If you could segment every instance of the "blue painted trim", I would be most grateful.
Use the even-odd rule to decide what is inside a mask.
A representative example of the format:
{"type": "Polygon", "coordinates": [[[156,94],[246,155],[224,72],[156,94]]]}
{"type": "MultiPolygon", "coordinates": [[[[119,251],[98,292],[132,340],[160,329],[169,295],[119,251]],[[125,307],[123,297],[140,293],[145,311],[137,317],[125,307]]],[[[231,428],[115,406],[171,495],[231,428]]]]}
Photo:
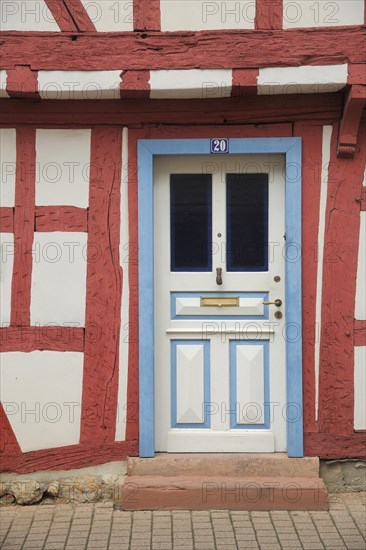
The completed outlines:
{"type": "MultiPolygon", "coordinates": [[[[154,271],[153,252],[153,155],[195,155],[210,154],[210,139],[157,139],[155,140],[138,140],[138,187],[139,209],[138,219],[139,227],[139,346],[140,362],[139,367],[140,401],[140,456],[154,456],[154,302],[153,275],[154,271]]],[[[302,347],[301,300],[302,296],[301,275],[301,257],[296,261],[286,260],[286,311],[287,325],[298,330],[300,335],[296,338],[286,339],[287,375],[287,402],[300,411],[297,417],[291,413],[287,423],[287,452],[290,457],[303,457],[302,381],[302,347]]],[[[302,161],[301,138],[230,138],[230,154],[286,154],[286,245],[289,253],[294,246],[301,253],[301,183],[302,161]]]]}
{"type": "Polygon", "coordinates": [[[210,428],[211,422],[211,418],[209,414],[209,408],[205,406],[205,405],[210,403],[210,341],[194,340],[171,340],[171,428],[210,428]],[[177,372],[177,364],[176,357],[178,345],[199,345],[203,347],[204,352],[204,423],[178,423],[176,414],[177,410],[177,372]]]}
{"type": "Polygon", "coordinates": [[[264,292],[260,293],[256,292],[182,292],[171,292],[171,320],[208,320],[212,319],[233,320],[268,320],[269,316],[269,307],[264,305],[264,315],[225,315],[227,316],[219,315],[185,315],[176,313],[176,299],[182,297],[193,297],[220,296],[218,295],[227,296],[237,296],[240,298],[261,298],[265,301],[268,301],[268,293],[264,292]]]}
{"type": "Polygon", "coordinates": [[[270,390],[269,367],[269,341],[253,340],[239,341],[232,340],[229,342],[230,372],[230,427],[233,429],[270,429],[270,390]],[[264,352],[264,401],[263,405],[264,409],[264,423],[248,424],[238,424],[236,421],[236,413],[237,403],[236,399],[237,391],[236,360],[236,350],[238,346],[244,346],[250,346],[255,345],[257,346],[262,345],[264,352]]]}

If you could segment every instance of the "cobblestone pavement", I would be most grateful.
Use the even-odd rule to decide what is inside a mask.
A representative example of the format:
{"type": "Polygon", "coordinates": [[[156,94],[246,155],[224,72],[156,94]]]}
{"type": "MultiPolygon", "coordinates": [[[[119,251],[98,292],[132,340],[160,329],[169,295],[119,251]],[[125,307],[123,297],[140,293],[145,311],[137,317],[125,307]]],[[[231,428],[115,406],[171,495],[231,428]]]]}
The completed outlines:
{"type": "Polygon", "coordinates": [[[366,550],[366,493],[348,493],[331,497],[331,512],[249,512],[207,511],[193,512],[186,511],[128,512],[114,510],[111,503],[100,504],[12,506],[1,508],[0,515],[1,549],[6,550],[79,550],[87,549],[110,550],[264,550],[305,550],[330,549],[366,550]]]}

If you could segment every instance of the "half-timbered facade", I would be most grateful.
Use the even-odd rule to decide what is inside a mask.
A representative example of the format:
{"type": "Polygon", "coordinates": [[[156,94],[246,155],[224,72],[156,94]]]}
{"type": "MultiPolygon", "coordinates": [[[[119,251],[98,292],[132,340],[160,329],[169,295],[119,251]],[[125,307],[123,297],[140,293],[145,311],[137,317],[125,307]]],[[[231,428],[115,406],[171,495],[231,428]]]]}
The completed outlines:
{"type": "Polygon", "coordinates": [[[365,0],[316,1],[262,0],[217,1],[189,0],[1,0],[0,124],[1,170],[1,470],[25,473],[42,469],[69,469],[160,452],[286,452],[290,457],[355,458],[365,457],[366,405],[366,170],[366,137],[365,0]]]}

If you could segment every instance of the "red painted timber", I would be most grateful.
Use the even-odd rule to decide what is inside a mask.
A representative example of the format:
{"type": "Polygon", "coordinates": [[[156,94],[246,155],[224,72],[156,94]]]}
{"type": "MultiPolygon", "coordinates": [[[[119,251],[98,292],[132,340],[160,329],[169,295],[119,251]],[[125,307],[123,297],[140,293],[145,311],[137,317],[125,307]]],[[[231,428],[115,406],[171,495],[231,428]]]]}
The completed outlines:
{"type": "MultiPolygon", "coordinates": [[[[366,83],[366,65],[364,64],[350,64],[348,68],[348,81],[347,81],[349,85],[365,85],[366,83]]],[[[366,14],[366,9],[365,12],[366,14]]]]}
{"type": "Polygon", "coordinates": [[[38,71],[32,71],[29,66],[17,66],[13,69],[8,70],[7,75],[7,79],[6,90],[9,96],[15,98],[39,98],[38,89],[38,71]]]}
{"type": "Polygon", "coordinates": [[[353,425],[354,403],[354,346],[353,333],[360,220],[358,199],[363,179],[366,155],[366,135],[365,128],[360,131],[359,144],[353,159],[337,158],[336,154],[338,130],[338,124],[334,124],[331,142],[331,152],[326,213],[324,249],[328,251],[324,258],[320,352],[319,400],[319,432],[334,434],[352,434],[354,430],[353,425]]]}
{"type": "Polygon", "coordinates": [[[91,148],[91,162],[89,196],[89,224],[88,228],[86,308],[86,326],[97,326],[99,338],[86,338],[84,360],[83,389],[80,442],[94,446],[98,446],[114,440],[117,409],[119,340],[121,304],[122,272],[119,261],[120,197],[122,128],[113,127],[100,127],[92,129],[91,148]]]}
{"type": "Polygon", "coordinates": [[[366,211],[366,187],[363,187],[361,191],[361,211],[366,211]]]}
{"type": "Polygon", "coordinates": [[[134,31],[160,31],[161,26],[160,21],[160,0],[134,0],[133,5],[134,31]]]}
{"type": "Polygon", "coordinates": [[[315,431],[315,354],[314,347],[317,336],[316,325],[317,258],[320,194],[320,190],[322,174],[322,145],[323,129],[322,125],[316,126],[310,122],[299,122],[294,125],[294,136],[303,138],[302,202],[302,216],[303,220],[302,239],[302,312],[303,346],[303,378],[304,426],[305,431],[315,431]]]}
{"type": "Polygon", "coordinates": [[[150,86],[149,82],[150,78],[150,71],[125,71],[122,76],[122,79],[120,89],[120,95],[122,99],[127,99],[132,98],[140,99],[149,98],[150,94],[150,86]]]}
{"type": "MultiPolygon", "coordinates": [[[[0,455],[15,455],[17,461],[18,455],[21,454],[21,450],[13,430],[11,426],[2,404],[0,402],[0,455]]],[[[2,462],[3,458],[1,458],[0,463],[2,462]]]]}
{"type": "Polygon", "coordinates": [[[4,327],[0,328],[0,352],[11,352],[15,351],[28,352],[39,350],[58,351],[75,351],[80,352],[84,351],[84,346],[85,332],[84,328],[75,327],[53,326],[22,326],[18,327],[4,327]]]}
{"type": "Polygon", "coordinates": [[[304,436],[305,446],[305,456],[318,456],[324,459],[358,458],[362,459],[366,458],[366,432],[353,432],[352,434],[332,433],[309,433],[305,432],[304,436]]]}
{"type": "Polygon", "coordinates": [[[282,29],[283,25],[283,0],[256,0],[256,6],[255,29],[282,29]]]}
{"type": "Polygon", "coordinates": [[[232,77],[232,89],[231,94],[232,96],[249,95],[257,95],[257,79],[259,75],[259,69],[234,69],[232,77]]]}
{"type": "Polygon", "coordinates": [[[354,323],[354,345],[357,346],[366,346],[366,320],[355,320],[354,323]]]}
{"type": "Polygon", "coordinates": [[[360,64],[366,62],[365,41],[365,28],[361,25],[348,27],[282,30],[248,30],[146,33],[88,33],[76,35],[69,33],[22,33],[16,32],[2,33],[2,64],[4,69],[12,69],[16,65],[31,65],[33,70],[86,70],[118,70],[190,69],[205,68],[251,68],[276,66],[325,65],[331,64],[354,63],[360,64]]]}
{"type": "Polygon", "coordinates": [[[81,0],[63,0],[65,5],[73,20],[76,26],[78,31],[83,32],[96,32],[95,26],[91,20],[81,0]]]}
{"type": "Polygon", "coordinates": [[[35,151],[35,128],[18,128],[16,134],[16,176],[15,199],[14,228],[14,257],[11,302],[11,325],[30,325],[30,304],[32,261],[32,250],[34,230],[36,152],[35,151]]]}
{"type": "Polygon", "coordinates": [[[140,99],[119,101],[114,100],[108,101],[60,101],[50,100],[30,103],[8,99],[0,100],[0,125],[26,124],[34,124],[40,127],[48,124],[69,127],[84,125],[89,128],[91,124],[112,125],[171,124],[196,125],[209,124],[242,124],[265,123],[269,124],[300,120],[340,120],[343,103],[343,94],[308,94],[281,96],[256,96],[236,97],[217,99],[210,99],[209,103],[200,99],[194,100],[154,100],[140,99]]]}
{"type": "Polygon", "coordinates": [[[14,209],[11,207],[0,207],[0,232],[5,233],[12,233],[14,228],[13,219],[14,213],[14,209]]]}
{"type": "Polygon", "coordinates": [[[75,32],[78,30],[75,23],[72,18],[68,10],[65,5],[64,0],[45,0],[45,1],[55,20],[61,31],[68,31],[75,32]]]}
{"type": "Polygon", "coordinates": [[[101,464],[112,461],[122,461],[128,456],[138,456],[138,446],[137,441],[127,441],[125,442],[118,442],[96,446],[82,445],[81,444],[50,449],[29,452],[19,455],[14,454],[2,457],[0,463],[0,471],[3,472],[9,471],[19,473],[27,473],[42,470],[65,470],[101,464]]]}
{"type": "Polygon", "coordinates": [[[68,232],[87,232],[88,224],[88,210],[86,209],[70,206],[38,206],[35,210],[35,223],[36,231],[49,232],[57,231],[68,232]]]}

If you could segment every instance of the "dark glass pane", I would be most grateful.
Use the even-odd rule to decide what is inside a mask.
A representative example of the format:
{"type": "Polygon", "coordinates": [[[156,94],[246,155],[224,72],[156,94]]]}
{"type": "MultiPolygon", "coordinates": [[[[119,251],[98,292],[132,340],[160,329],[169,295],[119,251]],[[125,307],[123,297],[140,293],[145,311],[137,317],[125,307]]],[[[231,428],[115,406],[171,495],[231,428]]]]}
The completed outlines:
{"type": "Polygon", "coordinates": [[[227,174],[227,271],[268,271],[268,174],[227,174]]]}
{"type": "Polygon", "coordinates": [[[171,271],[211,271],[212,265],[210,244],[212,240],[211,232],[212,220],[211,208],[212,196],[211,174],[172,174],[170,181],[171,213],[171,271]]]}

